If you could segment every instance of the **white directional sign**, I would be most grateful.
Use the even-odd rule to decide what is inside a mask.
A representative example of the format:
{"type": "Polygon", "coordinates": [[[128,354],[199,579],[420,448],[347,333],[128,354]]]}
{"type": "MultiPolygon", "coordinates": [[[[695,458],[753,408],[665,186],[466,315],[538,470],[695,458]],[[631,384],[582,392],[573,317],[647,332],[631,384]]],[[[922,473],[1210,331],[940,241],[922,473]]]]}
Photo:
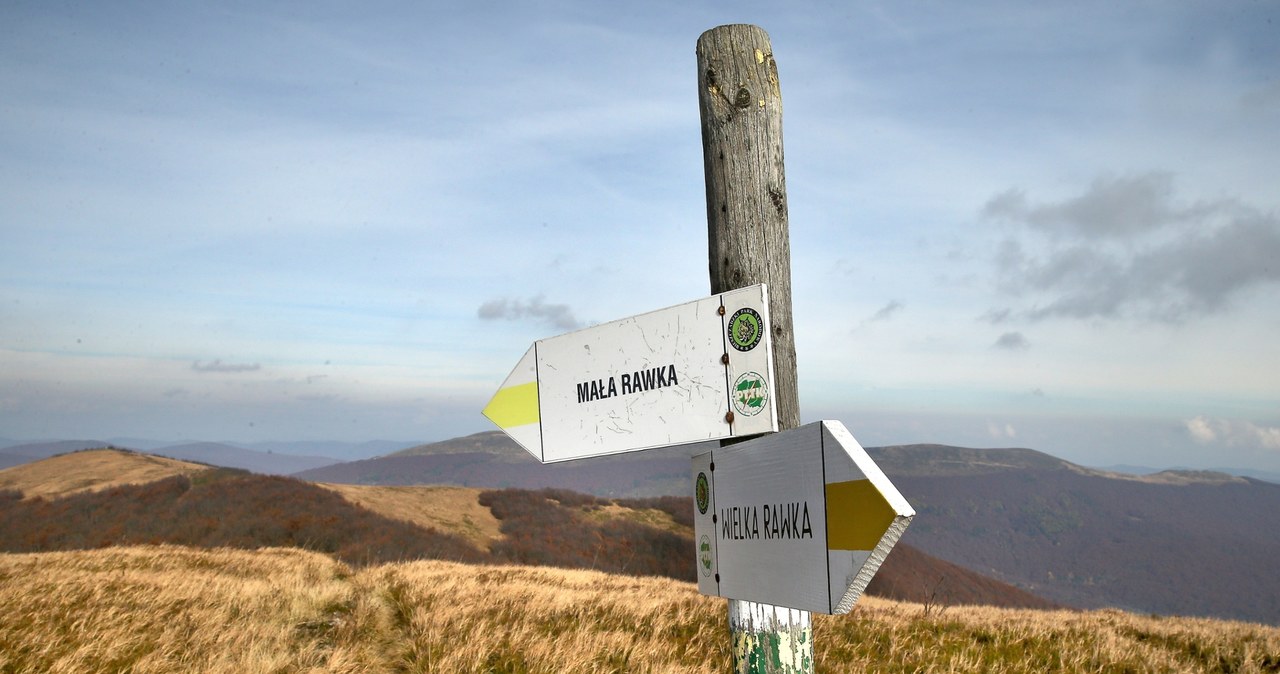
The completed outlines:
{"type": "Polygon", "coordinates": [[[840,421],[823,421],[696,455],[692,460],[695,483],[695,538],[700,592],[706,594],[828,614],[848,613],[916,513],[840,421]]]}
{"type": "Polygon", "coordinates": [[[484,410],[484,415],[543,463],[777,431],[767,288],[761,284],[534,342],[484,410]]]}

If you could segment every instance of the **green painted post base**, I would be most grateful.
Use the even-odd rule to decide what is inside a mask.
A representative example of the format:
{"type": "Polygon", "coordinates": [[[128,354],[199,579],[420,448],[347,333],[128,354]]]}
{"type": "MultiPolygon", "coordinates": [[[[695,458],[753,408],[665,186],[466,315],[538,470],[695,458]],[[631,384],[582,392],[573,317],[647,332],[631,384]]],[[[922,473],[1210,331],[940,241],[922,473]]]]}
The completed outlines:
{"type": "Polygon", "coordinates": [[[809,612],[738,600],[729,600],[729,622],[733,645],[734,671],[739,674],[809,674],[813,672],[813,647],[811,617],[809,612]]]}

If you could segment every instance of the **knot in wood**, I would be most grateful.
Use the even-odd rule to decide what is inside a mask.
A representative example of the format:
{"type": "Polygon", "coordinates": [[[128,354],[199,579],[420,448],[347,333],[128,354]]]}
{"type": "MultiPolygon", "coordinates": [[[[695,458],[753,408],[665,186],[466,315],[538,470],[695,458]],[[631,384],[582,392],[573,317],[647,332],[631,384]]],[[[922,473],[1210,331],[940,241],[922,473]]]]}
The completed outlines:
{"type": "Polygon", "coordinates": [[[734,102],[736,107],[745,109],[750,106],[752,97],[750,91],[745,87],[740,87],[737,92],[734,102]]]}

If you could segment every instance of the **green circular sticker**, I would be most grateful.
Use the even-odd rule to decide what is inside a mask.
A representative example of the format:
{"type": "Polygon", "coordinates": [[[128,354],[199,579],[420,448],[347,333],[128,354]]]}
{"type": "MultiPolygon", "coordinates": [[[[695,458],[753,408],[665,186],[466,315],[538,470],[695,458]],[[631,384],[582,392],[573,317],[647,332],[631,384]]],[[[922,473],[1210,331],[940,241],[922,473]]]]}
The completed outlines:
{"type": "Polygon", "coordinates": [[[769,393],[766,382],[763,376],[755,372],[746,372],[739,376],[735,382],[731,395],[735,411],[744,416],[755,416],[765,409],[768,399],[769,393]]]}
{"type": "Polygon", "coordinates": [[[706,514],[709,506],[709,483],[705,473],[700,471],[696,479],[695,489],[696,501],[700,514],[706,514]]]}
{"type": "Polygon", "coordinates": [[[729,320],[727,329],[729,339],[735,349],[746,352],[754,349],[762,339],[764,331],[763,321],[759,313],[749,307],[745,307],[736,311],[729,320]]]}
{"type": "Polygon", "coordinates": [[[699,557],[701,569],[704,576],[710,576],[713,568],[713,559],[710,538],[705,535],[701,537],[699,544],[699,557]]]}

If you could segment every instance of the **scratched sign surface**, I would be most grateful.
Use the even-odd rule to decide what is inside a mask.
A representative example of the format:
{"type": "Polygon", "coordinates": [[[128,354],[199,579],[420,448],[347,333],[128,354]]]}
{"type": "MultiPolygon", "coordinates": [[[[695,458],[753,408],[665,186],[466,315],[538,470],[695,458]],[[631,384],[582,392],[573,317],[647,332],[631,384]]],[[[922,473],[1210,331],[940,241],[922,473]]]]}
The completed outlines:
{"type": "Polygon", "coordinates": [[[916,513],[840,421],[826,420],[701,453],[691,459],[695,490],[695,538],[700,591],[706,594],[828,614],[848,613],[916,513]]]}
{"type": "Polygon", "coordinates": [[[766,286],[756,285],[534,342],[484,410],[484,414],[540,461],[553,462],[768,432],[777,430],[766,286]]]}

